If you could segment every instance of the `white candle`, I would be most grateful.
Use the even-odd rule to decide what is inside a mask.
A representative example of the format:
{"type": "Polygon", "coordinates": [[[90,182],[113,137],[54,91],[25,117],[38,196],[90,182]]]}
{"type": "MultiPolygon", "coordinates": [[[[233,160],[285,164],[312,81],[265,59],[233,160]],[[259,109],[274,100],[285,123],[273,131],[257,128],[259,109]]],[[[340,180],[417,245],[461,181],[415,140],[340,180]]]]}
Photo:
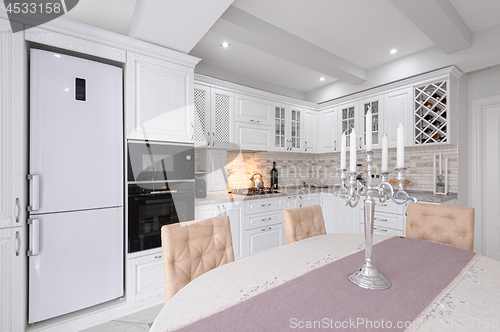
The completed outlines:
{"type": "Polygon", "coordinates": [[[382,167],[381,171],[383,172],[387,172],[388,168],[388,138],[386,133],[385,133],[382,139],[382,167]]]}
{"type": "Polygon", "coordinates": [[[399,125],[397,129],[397,167],[399,168],[403,168],[404,166],[404,129],[402,123],[399,123],[399,125]]]}
{"type": "Polygon", "coordinates": [[[369,106],[366,116],[366,150],[368,151],[372,150],[372,114],[371,109],[369,106]]]}
{"type": "Polygon", "coordinates": [[[342,135],[341,140],[341,169],[346,169],[346,136],[345,131],[342,135]]]}
{"type": "Polygon", "coordinates": [[[356,143],[357,139],[355,129],[353,128],[350,135],[350,172],[356,172],[356,143]]]}

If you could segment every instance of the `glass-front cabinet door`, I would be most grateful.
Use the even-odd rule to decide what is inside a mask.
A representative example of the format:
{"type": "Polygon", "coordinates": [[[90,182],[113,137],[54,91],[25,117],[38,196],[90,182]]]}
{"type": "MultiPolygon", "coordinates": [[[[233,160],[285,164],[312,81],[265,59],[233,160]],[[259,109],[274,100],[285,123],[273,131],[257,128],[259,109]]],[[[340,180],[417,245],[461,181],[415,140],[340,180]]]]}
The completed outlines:
{"type": "Polygon", "coordinates": [[[275,128],[274,148],[277,150],[284,150],[288,149],[289,145],[286,137],[287,133],[286,128],[286,110],[287,112],[286,106],[282,105],[275,105],[275,128]]]}
{"type": "Polygon", "coordinates": [[[362,111],[362,115],[360,118],[360,124],[359,128],[363,128],[363,132],[358,132],[358,136],[361,140],[361,145],[363,150],[365,148],[366,140],[366,133],[367,129],[366,120],[366,115],[369,109],[371,109],[372,115],[372,122],[371,126],[372,132],[372,148],[374,149],[381,148],[381,142],[383,135],[382,129],[383,119],[382,120],[383,112],[382,114],[383,107],[383,96],[375,96],[370,98],[359,101],[362,111]]]}
{"type": "Polygon", "coordinates": [[[291,108],[291,121],[290,126],[291,124],[290,147],[290,151],[293,151],[295,149],[300,149],[301,147],[302,133],[301,123],[302,125],[302,117],[303,111],[299,108],[291,108]]]}
{"type": "MultiPolygon", "coordinates": [[[[345,132],[347,137],[346,141],[347,147],[350,147],[350,141],[349,136],[353,128],[356,128],[356,131],[360,132],[359,131],[356,118],[356,103],[350,103],[352,104],[347,104],[339,106],[340,110],[341,122],[341,131],[340,136],[345,132]]],[[[359,149],[359,144],[358,147],[359,149]]]]}

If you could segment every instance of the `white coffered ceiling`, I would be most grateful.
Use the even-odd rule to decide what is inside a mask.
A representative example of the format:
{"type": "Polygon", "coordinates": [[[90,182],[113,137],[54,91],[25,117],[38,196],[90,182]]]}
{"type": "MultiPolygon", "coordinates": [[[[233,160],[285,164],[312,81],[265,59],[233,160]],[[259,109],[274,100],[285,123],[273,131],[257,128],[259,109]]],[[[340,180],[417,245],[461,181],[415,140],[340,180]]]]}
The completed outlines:
{"type": "Polygon", "coordinates": [[[319,102],[350,92],[354,92],[408,76],[454,64],[464,73],[500,63],[500,0],[252,0],[80,0],[79,4],[65,17],[84,23],[193,55],[202,59],[194,72],[298,98],[319,102]],[[219,46],[225,41],[231,45],[227,48],[219,46]],[[400,51],[393,55],[388,52],[394,48],[400,51]]]}

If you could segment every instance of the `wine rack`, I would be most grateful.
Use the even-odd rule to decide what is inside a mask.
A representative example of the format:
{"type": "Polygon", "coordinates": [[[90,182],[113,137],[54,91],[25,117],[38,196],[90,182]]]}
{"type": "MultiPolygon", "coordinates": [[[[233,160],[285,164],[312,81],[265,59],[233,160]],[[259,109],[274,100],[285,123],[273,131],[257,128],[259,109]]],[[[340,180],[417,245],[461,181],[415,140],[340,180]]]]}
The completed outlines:
{"type": "Polygon", "coordinates": [[[447,99],[448,95],[447,88],[447,80],[423,85],[415,88],[415,145],[439,143],[445,143],[449,141],[448,128],[448,108],[447,99]]]}

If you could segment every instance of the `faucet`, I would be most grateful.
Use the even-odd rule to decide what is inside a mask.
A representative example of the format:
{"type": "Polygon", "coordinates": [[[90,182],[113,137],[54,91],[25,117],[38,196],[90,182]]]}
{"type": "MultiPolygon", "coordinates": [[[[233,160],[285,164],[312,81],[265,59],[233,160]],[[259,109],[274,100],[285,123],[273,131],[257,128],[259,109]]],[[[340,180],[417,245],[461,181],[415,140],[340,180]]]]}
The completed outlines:
{"type": "Polygon", "coordinates": [[[302,188],[301,189],[305,190],[306,189],[306,185],[305,181],[302,181],[302,188]]]}

